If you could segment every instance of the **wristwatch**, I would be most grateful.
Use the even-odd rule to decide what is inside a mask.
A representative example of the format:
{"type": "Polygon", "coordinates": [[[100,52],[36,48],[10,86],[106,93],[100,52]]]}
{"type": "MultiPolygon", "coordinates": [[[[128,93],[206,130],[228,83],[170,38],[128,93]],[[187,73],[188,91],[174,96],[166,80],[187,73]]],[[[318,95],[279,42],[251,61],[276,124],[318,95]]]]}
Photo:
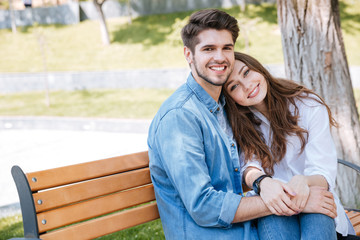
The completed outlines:
{"type": "Polygon", "coordinates": [[[259,176],[253,183],[253,189],[256,194],[260,194],[260,183],[263,179],[267,177],[272,178],[270,175],[267,175],[266,174],[259,176]]]}

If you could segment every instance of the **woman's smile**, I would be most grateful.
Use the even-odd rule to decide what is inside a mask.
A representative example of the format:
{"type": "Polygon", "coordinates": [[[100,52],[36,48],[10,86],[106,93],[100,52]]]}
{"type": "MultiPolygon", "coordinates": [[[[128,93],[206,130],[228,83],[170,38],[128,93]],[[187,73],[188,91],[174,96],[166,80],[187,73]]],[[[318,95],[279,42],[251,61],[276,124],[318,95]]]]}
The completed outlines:
{"type": "Polygon", "coordinates": [[[250,93],[247,98],[253,98],[257,96],[259,92],[259,88],[260,82],[250,93]]]}

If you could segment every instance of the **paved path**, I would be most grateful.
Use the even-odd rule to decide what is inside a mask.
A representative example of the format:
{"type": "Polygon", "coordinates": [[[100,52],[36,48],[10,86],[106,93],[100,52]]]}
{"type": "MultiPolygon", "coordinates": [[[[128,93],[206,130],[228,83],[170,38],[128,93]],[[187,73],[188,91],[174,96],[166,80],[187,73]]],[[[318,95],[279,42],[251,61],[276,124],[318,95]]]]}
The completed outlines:
{"type": "MultiPolygon", "coordinates": [[[[19,212],[18,198],[16,188],[10,172],[13,165],[19,165],[26,172],[56,167],[115,156],[130,153],[147,150],[147,131],[150,121],[146,120],[138,122],[130,120],[119,120],[119,124],[131,127],[121,131],[121,129],[115,132],[74,130],[56,130],[56,126],[46,129],[35,129],[9,128],[11,122],[15,122],[7,119],[7,125],[8,129],[0,129],[0,189],[1,193],[0,198],[0,218],[14,213],[19,212]]],[[[99,120],[92,121],[94,127],[99,120]]],[[[53,118],[54,122],[59,121],[59,118],[53,118]]],[[[32,120],[36,123],[36,118],[32,120]]],[[[85,120],[81,118],[80,122],[85,120]]],[[[51,119],[46,120],[51,121],[51,119]]]]}

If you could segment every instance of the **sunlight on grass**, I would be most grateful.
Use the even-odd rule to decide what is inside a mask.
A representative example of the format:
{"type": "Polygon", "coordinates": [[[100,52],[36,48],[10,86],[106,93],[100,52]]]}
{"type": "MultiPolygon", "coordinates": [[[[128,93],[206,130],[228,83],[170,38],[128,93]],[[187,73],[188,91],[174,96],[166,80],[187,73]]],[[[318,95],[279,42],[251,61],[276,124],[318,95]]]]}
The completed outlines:
{"type": "Polygon", "coordinates": [[[0,94],[0,115],[5,116],[57,116],[80,117],[93,117],[116,118],[153,118],[162,103],[175,90],[147,89],[116,89],[112,90],[93,90],[71,91],[58,91],[50,93],[50,97],[51,107],[45,106],[45,94],[40,92],[9,94],[0,94]]]}
{"type": "Polygon", "coordinates": [[[4,218],[0,218],[0,240],[6,240],[10,238],[17,237],[23,237],[24,235],[21,215],[15,215],[13,216],[12,216],[4,218]]]}

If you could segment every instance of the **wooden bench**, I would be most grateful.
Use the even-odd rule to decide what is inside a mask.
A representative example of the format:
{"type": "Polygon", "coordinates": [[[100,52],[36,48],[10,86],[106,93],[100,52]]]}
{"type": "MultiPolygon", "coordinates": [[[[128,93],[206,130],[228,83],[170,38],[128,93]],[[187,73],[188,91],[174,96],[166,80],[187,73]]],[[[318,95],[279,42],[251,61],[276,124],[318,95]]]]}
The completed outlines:
{"type": "Polygon", "coordinates": [[[18,191],[22,213],[25,238],[41,239],[45,240],[52,239],[70,240],[91,239],[151,221],[159,218],[153,187],[150,177],[148,155],[147,151],[134,154],[78,164],[41,171],[24,174],[20,167],[14,166],[11,171],[18,191]]]}
{"type": "MultiPolygon", "coordinates": [[[[20,167],[14,166],[11,171],[18,191],[23,219],[24,234],[25,238],[16,238],[12,239],[64,239],[71,240],[92,239],[154,220],[159,218],[153,187],[150,178],[148,152],[142,152],[106,159],[24,174],[20,167]]],[[[356,210],[348,210],[348,215],[356,229],[356,233],[360,236],[360,212],[356,210]]],[[[339,160],[339,162],[355,169],[360,173],[360,168],[347,162],[339,160]]]]}

